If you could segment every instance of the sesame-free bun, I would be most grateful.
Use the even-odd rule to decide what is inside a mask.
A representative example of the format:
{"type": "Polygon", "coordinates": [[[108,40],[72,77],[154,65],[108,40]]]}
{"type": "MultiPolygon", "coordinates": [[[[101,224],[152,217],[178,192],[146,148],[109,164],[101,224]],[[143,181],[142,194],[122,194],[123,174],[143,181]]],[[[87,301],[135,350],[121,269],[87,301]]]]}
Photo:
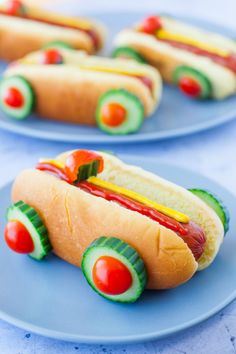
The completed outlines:
{"type": "Polygon", "coordinates": [[[22,200],[35,208],[45,223],[54,252],[61,258],[74,265],[80,267],[83,253],[93,240],[101,236],[112,236],[120,238],[135,248],[143,259],[147,269],[148,277],[148,289],[164,289],[176,287],[190,279],[197,269],[197,264],[192,253],[184,241],[173,232],[147,217],[101,198],[96,197],[45,172],[34,170],[25,170],[15,180],[12,191],[13,203],[22,200]]]}
{"type": "MultiPolygon", "coordinates": [[[[146,60],[150,64],[157,68],[166,82],[173,83],[173,73],[176,68],[181,65],[189,66],[198,70],[208,78],[212,86],[212,97],[216,99],[223,99],[230,95],[235,94],[236,90],[236,78],[234,72],[227,68],[211,60],[210,58],[195,54],[188,51],[176,48],[167,43],[160,40],[156,37],[143,32],[139,32],[135,29],[123,29],[116,37],[114,43],[116,47],[127,46],[136,49],[146,60]]],[[[231,39],[217,34],[204,31],[198,28],[194,27],[164,16],[160,16],[163,28],[169,32],[178,35],[182,35],[191,39],[202,43],[206,45],[236,54],[236,43],[231,39]]]]}

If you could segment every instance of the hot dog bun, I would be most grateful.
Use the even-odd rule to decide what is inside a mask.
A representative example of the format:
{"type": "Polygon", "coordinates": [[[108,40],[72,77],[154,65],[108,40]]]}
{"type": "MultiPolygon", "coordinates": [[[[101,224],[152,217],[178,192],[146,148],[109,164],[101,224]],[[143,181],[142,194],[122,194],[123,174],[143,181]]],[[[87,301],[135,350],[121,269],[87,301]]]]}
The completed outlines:
{"type": "MultiPolygon", "coordinates": [[[[222,99],[236,92],[236,78],[234,73],[229,69],[217,63],[206,57],[189,52],[186,50],[176,48],[165,42],[160,41],[157,37],[141,32],[136,31],[135,29],[126,29],[120,32],[115,39],[115,46],[127,46],[136,49],[147,61],[149,63],[158,69],[166,82],[173,83],[173,73],[176,68],[181,65],[186,65],[194,68],[200,71],[208,78],[212,85],[212,97],[216,99],[222,99]]],[[[214,46],[220,50],[227,50],[233,53],[236,53],[236,46],[233,41],[225,37],[215,34],[205,32],[191,26],[186,25],[178,21],[162,16],[161,20],[165,29],[173,33],[187,36],[194,40],[199,41],[210,46],[214,46]]]]}
{"type": "MultiPolygon", "coordinates": [[[[190,219],[201,227],[205,233],[207,240],[204,252],[200,259],[198,261],[198,269],[201,270],[209,266],[217,255],[224,236],[224,231],[223,226],[219,218],[213,210],[205,203],[186,189],[156,175],[146,171],[141,168],[123,163],[121,160],[111,155],[99,152],[103,156],[105,163],[105,170],[98,176],[104,180],[136,192],[156,202],[188,215],[190,219]]],[[[64,153],[58,157],[63,163],[68,153],[64,153]]]]}
{"type": "MultiPolygon", "coordinates": [[[[123,69],[131,73],[136,71],[142,74],[150,76],[153,82],[153,94],[140,80],[133,76],[116,73],[99,71],[85,70],[78,65],[44,65],[18,64],[11,67],[4,73],[6,77],[16,75],[20,75],[30,82],[36,96],[36,105],[35,110],[41,117],[45,117],[56,120],[83,124],[96,125],[95,114],[98,101],[102,94],[112,89],[125,89],[137,96],[143,104],[145,112],[145,116],[149,116],[156,108],[160,101],[161,91],[162,85],[160,76],[155,69],[135,63],[127,63],[127,61],[110,59],[109,61],[117,68],[123,69]]],[[[91,59],[94,63],[97,59],[91,59]]],[[[103,61],[98,58],[98,62],[103,61]]]]}
{"type": "MultiPolygon", "coordinates": [[[[88,55],[83,51],[77,51],[68,49],[64,49],[60,48],[60,54],[62,55],[64,64],[69,65],[79,66],[81,69],[86,70],[90,69],[95,72],[114,73],[121,74],[141,76],[142,75],[150,79],[152,83],[152,96],[155,102],[159,102],[161,97],[162,89],[162,82],[161,77],[158,71],[149,65],[144,64],[140,65],[139,63],[134,62],[123,59],[114,59],[96,56],[88,55]]],[[[20,60],[18,62],[22,64],[35,64],[39,63],[43,50],[28,54],[20,60]]]]}
{"type": "MultiPolygon", "coordinates": [[[[103,46],[105,37],[105,30],[101,24],[89,20],[76,17],[67,17],[51,13],[30,7],[27,7],[27,16],[39,16],[46,21],[55,21],[63,25],[53,25],[49,23],[44,23],[33,20],[12,16],[7,16],[3,14],[0,14],[0,58],[4,60],[10,61],[18,59],[31,52],[40,49],[44,45],[52,41],[62,41],[72,46],[73,48],[86,50],[89,53],[94,53],[103,46]],[[89,28],[95,31],[98,38],[98,47],[95,48],[93,41],[86,31],[75,28],[69,28],[64,25],[72,23],[75,26],[81,23],[82,27],[89,28]]],[[[0,10],[4,10],[4,7],[0,5],[0,10]]]]}
{"type": "Polygon", "coordinates": [[[172,231],[165,228],[147,217],[124,208],[115,203],[109,202],[104,199],[95,197],[74,186],[70,185],[47,173],[35,170],[24,170],[16,179],[12,191],[12,198],[14,202],[22,200],[35,208],[43,220],[48,230],[50,241],[56,254],[61,258],[76,266],[80,266],[83,253],[92,241],[101,236],[115,236],[125,241],[135,248],[143,259],[147,268],[149,278],[148,283],[148,289],[163,289],[175,287],[189,280],[197,269],[197,263],[187,245],[172,231]]]}

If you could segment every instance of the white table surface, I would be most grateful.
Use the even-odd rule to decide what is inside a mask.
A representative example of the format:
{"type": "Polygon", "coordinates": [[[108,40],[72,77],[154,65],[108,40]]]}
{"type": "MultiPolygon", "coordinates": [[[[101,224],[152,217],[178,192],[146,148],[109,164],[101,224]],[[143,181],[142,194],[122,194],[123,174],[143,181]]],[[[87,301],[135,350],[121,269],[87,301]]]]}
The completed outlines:
{"type": "MultiPolygon", "coordinates": [[[[118,353],[185,354],[227,354],[236,353],[236,301],[223,311],[207,321],[178,335],[158,341],[135,345],[107,346],[98,346],[70,343],[44,338],[14,327],[0,320],[0,354],[50,354],[103,353],[114,354],[118,353]]],[[[118,153],[124,153],[149,156],[153,156],[162,161],[181,165],[202,173],[222,184],[236,194],[236,120],[230,123],[218,128],[192,136],[162,142],[137,145],[111,147],[118,153]]],[[[151,0],[147,2],[136,0],[129,1],[121,0],[117,2],[106,0],[88,0],[76,2],[82,12],[91,11],[107,11],[113,9],[140,9],[162,11],[176,11],[176,13],[208,19],[236,28],[235,18],[236,8],[236,0],[200,0],[196,1],[182,0],[151,0]]],[[[79,147],[72,144],[51,143],[18,136],[0,131],[0,181],[0,187],[15,176],[22,168],[32,166],[40,156],[52,156],[64,150],[79,147]]],[[[71,8],[71,1],[65,0],[64,8],[69,13],[71,8]]],[[[94,148],[90,144],[89,148],[94,148]]]]}

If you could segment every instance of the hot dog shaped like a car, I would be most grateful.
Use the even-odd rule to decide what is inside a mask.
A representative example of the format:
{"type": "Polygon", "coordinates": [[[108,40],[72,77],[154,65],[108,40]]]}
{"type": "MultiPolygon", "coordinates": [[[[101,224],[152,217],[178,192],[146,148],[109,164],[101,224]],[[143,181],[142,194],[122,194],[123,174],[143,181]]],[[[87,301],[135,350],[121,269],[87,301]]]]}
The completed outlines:
{"type": "Polygon", "coordinates": [[[223,99],[236,93],[236,44],[234,40],[222,35],[206,31],[177,20],[168,16],[150,16],[130,29],[125,29],[119,33],[115,39],[115,45],[116,49],[113,53],[113,57],[125,57],[147,62],[157,68],[166,82],[176,85],[186,95],[193,98],[204,99],[208,98],[217,99],[223,99]]]}
{"type": "Polygon", "coordinates": [[[176,287],[190,279],[196,271],[205,269],[212,263],[219,251],[223,238],[229,227],[229,216],[221,201],[210,192],[196,188],[188,190],[140,168],[126,164],[110,154],[84,150],[75,150],[61,155],[53,159],[41,159],[34,169],[24,170],[15,180],[12,190],[12,203],[7,212],[8,222],[5,229],[5,239],[9,247],[16,252],[28,254],[35,259],[42,259],[52,248],[54,253],[65,261],[81,268],[89,284],[101,295],[113,301],[130,302],[136,301],[145,289],[167,289],[176,287]]]}
{"type": "Polygon", "coordinates": [[[158,71],[150,66],[120,59],[110,59],[94,56],[89,56],[84,52],[60,48],[51,48],[31,54],[20,60],[10,65],[0,83],[0,105],[5,113],[17,119],[24,119],[34,111],[40,116],[60,121],[90,125],[97,125],[105,132],[111,134],[126,134],[135,132],[141,127],[144,118],[152,114],[159,104],[161,98],[162,84],[158,71]]]}
{"type": "Polygon", "coordinates": [[[82,49],[90,53],[96,53],[104,44],[105,31],[102,25],[93,21],[84,18],[63,16],[58,14],[45,11],[41,9],[25,5],[24,2],[17,0],[7,0],[0,3],[0,58],[4,60],[10,61],[18,59],[31,52],[38,50],[52,42],[76,49],[82,49]]]}

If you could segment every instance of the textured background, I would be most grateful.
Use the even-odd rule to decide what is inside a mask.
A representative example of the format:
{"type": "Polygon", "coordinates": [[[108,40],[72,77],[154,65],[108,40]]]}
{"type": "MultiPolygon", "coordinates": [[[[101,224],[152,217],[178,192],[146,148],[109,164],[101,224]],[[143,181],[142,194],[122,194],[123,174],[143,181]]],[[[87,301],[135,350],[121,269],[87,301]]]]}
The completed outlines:
{"type": "MultiPolygon", "coordinates": [[[[103,353],[116,354],[121,353],[200,354],[227,354],[236,353],[236,301],[220,313],[204,323],[175,336],[155,342],[135,345],[107,346],[95,346],[70,343],[48,339],[26,332],[0,321],[0,354],[50,354],[103,353]]],[[[236,121],[211,131],[187,137],[164,142],[144,144],[137,146],[117,147],[112,149],[117,152],[149,156],[154,156],[162,161],[176,163],[200,172],[224,185],[230,190],[235,192],[236,182],[236,165],[235,161],[236,151],[236,121]]],[[[121,0],[117,2],[106,0],[97,0],[75,1],[65,0],[63,5],[61,1],[54,0],[53,3],[68,13],[77,5],[79,11],[83,12],[90,11],[105,11],[113,9],[141,10],[142,8],[146,11],[154,9],[158,11],[176,11],[176,13],[208,19],[235,28],[236,33],[235,15],[236,7],[236,0],[227,0],[223,1],[215,0],[198,0],[197,5],[192,1],[184,0],[134,1],[121,0]]],[[[23,168],[34,164],[38,157],[45,156],[52,156],[64,150],[79,147],[74,145],[43,142],[6,133],[0,131],[0,181],[0,186],[16,175],[23,168]]]]}

